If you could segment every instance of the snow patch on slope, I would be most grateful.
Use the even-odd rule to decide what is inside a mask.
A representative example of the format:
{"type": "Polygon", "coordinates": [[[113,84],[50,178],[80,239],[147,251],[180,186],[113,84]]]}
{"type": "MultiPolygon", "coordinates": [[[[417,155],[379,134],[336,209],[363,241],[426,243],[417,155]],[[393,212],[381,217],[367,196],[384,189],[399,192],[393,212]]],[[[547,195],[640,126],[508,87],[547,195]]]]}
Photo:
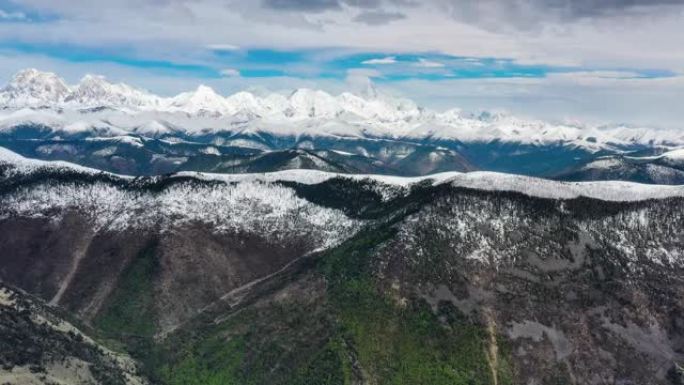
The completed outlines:
{"type": "Polygon", "coordinates": [[[0,205],[0,218],[9,216],[42,217],[58,220],[72,210],[87,216],[92,221],[95,231],[123,231],[129,229],[146,229],[155,228],[164,231],[194,223],[201,223],[209,226],[217,233],[253,232],[270,235],[284,241],[295,235],[309,237],[316,247],[327,247],[337,243],[354,232],[361,223],[346,217],[341,211],[318,206],[296,196],[293,190],[276,184],[257,182],[246,182],[232,185],[224,184],[201,186],[186,183],[171,186],[158,193],[129,190],[98,182],[90,185],[59,184],[55,185],[40,185],[29,188],[23,188],[4,196],[0,205]]]}
{"type": "Polygon", "coordinates": [[[555,199],[571,199],[581,197],[586,197],[610,201],[638,201],[642,200],[684,196],[684,186],[656,185],[617,181],[575,182],[561,182],[531,177],[491,172],[471,172],[454,175],[448,182],[456,186],[491,191],[513,191],[536,197],[555,199]]]}
{"type": "Polygon", "coordinates": [[[661,158],[665,160],[668,163],[676,165],[684,166],[684,148],[681,149],[673,150],[665,153],[661,155],[661,158]]]}
{"type": "Polygon", "coordinates": [[[489,191],[508,191],[517,192],[536,197],[555,199],[573,199],[581,196],[610,201],[634,201],[684,196],[684,186],[655,185],[616,181],[578,182],[562,182],[518,175],[492,172],[447,172],[419,177],[407,177],[357,174],[359,175],[342,174],[310,170],[288,170],[275,172],[255,174],[218,174],[187,172],[178,173],[179,175],[195,177],[206,180],[221,180],[229,182],[260,181],[268,182],[285,181],[307,184],[319,184],[334,178],[344,178],[362,181],[369,181],[402,188],[408,188],[414,184],[429,181],[434,185],[448,183],[454,186],[489,191]]]}

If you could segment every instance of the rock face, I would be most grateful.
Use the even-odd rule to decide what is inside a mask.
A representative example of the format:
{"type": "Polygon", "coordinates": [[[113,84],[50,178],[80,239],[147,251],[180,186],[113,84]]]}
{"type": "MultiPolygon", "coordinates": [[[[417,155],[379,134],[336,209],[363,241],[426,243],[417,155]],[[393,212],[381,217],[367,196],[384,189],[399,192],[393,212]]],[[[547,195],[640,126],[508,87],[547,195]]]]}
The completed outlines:
{"type": "MultiPolygon", "coordinates": [[[[0,279],[46,301],[83,324],[89,333],[125,349],[140,362],[142,372],[151,382],[163,384],[349,384],[681,384],[684,358],[684,192],[681,188],[606,182],[575,184],[489,173],[442,174],[427,178],[369,177],[300,172],[250,175],[205,175],[193,173],[149,178],[127,178],[92,170],[5,156],[0,168],[0,279]]],[[[73,357],[52,343],[41,348],[55,357],[73,357]]],[[[16,317],[3,317],[0,327],[11,328],[16,317]]],[[[26,328],[22,339],[37,333],[26,328]]]]}

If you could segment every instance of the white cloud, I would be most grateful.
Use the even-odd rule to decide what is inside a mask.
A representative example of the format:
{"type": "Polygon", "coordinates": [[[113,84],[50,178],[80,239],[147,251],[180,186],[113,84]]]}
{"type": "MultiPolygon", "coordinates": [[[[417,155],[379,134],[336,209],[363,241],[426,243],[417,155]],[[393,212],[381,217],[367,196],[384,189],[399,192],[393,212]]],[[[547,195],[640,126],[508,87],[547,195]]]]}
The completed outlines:
{"type": "Polygon", "coordinates": [[[227,68],[220,71],[220,74],[225,77],[238,77],[240,76],[240,72],[238,70],[230,68],[227,68]]]}
{"type": "MultiPolygon", "coordinates": [[[[684,25],[681,21],[681,9],[674,9],[669,12],[611,13],[602,17],[574,18],[544,17],[547,9],[538,6],[540,1],[513,1],[513,6],[496,0],[458,2],[447,0],[425,0],[406,7],[393,0],[405,18],[387,24],[370,26],[352,21],[360,9],[349,6],[339,7],[316,15],[316,21],[307,21],[308,14],[304,12],[285,12],[262,8],[261,1],[213,0],[180,1],[172,0],[123,0],[107,2],[36,0],[24,0],[26,6],[46,14],[61,15],[58,23],[24,23],[20,25],[0,25],[0,34],[5,41],[40,42],[54,42],[101,47],[126,46],[137,52],[162,56],[153,59],[164,59],[186,55],[193,49],[215,45],[227,48],[237,42],[244,47],[258,47],[282,49],[324,47],[335,47],[376,52],[441,52],[458,56],[505,57],[527,63],[577,63],[587,67],[614,67],[627,65],[631,67],[677,69],[684,67],[684,56],[680,47],[684,45],[684,25]],[[516,27],[534,19],[535,28],[525,30],[516,27]],[[478,17],[467,18],[469,4],[478,17]],[[488,22],[503,25],[500,29],[488,28],[488,22]],[[515,12],[503,12],[512,6],[515,12]],[[530,4],[529,9],[524,9],[523,4],[530,4]]],[[[583,1],[583,10],[589,2],[583,1]]]]}
{"type": "Polygon", "coordinates": [[[362,62],[362,64],[369,65],[382,65],[393,64],[397,63],[396,57],[392,56],[388,56],[388,57],[372,59],[366,60],[362,62]]]}
{"type": "Polygon", "coordinates": [[[4,10],[0,9],[0,20],[9,21],[24,21],[28,19],[25,13],[21,12],[8,12],[4,10]]]}
{"type": "Polygon", "coordinates": [[[382,77],[382,73],[374,69],[355,68],[347,70],[347,75],[345,79],[345,85],[349,91],[368,95],[369,93],[375,93],[375,87],[372,79],[382,77]]]}
{"type": "MultiPolygon", "coordinates": [[[[678,75],[666,77],[645,77],[629,71],[584,71],[580,72],[574,72],[550,74],[547,78],[546,81],[555,85],[568,87],[571,86],[580,86],[586,89],[591,89],[596,91],[616,93],[617,94],[627,92],[656,93],[665,93],[669,94],[684,93],[684,75],[678,75]]],[[[644,104],[641,110],[646,110],[650,108],[650,104],[644,104]]]]}
{"type": "Polygon", "coordinates": [[[428,68],[440,68],[445,67],[445,64],[439,62],[428,60],[423,58],[419,58],[418,62],[413,64],[417,67],[428,68]]]}
{"type": "Polygon", "coordinates": [[[681,118],[681,97],[684,93],[684,76],[665,78],[622,78],[590,77],[581,73],[551,74],[546,78],[447,79],[439,82],[415,79],[383,85],[398,95],[411,98],[422,104],[438,109],[457,107],[470,111],[505,109],[514,114],[554,121],[577,120],[593,124],[622,123],[643,125],[647,127],[664,127],[678,129],[684,128],[681,118]]]}
{"type": "Polygon", "coordinates": [[[206,46],[207,49],[215,51],[235,51],[240,49],[240,47],[236,45],[230,44],[210,44],[206,46]]]}

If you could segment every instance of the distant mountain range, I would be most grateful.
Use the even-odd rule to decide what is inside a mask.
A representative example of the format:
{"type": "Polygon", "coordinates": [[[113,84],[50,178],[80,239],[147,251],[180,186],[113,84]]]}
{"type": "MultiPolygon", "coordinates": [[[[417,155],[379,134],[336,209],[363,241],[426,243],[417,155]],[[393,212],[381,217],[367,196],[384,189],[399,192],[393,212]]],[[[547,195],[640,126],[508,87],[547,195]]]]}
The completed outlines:
{"type": "Polygon", "coordinates": [[[642,183],[661,184],[684,184],[684,150],[680,149],[653,156],[642,156],[614,155],[601,157],[559,175],[560,179],[579,181],[604,180],[628,180],[642,183]]]}
{"type": "Polygon", "coordinates": [[[582,180],[574,173],[580,167],[608,156],[656,155],[684,146],[684,131],[624,126],[597,126],[552,123],[489,112],[471,114],[455,109],[439,112],[424,108],[409,100],[386,96],[371,88],[362,96],[346,93],[334,96],[320,90],[298,89],[288,95],[277,93],[262,95],[242,91],[226,97],[205,86],[171,97],[162,97],[125,84],[113,84],[101,76],[87,75],[77,85],[69,85],[56,74],[27,69],[16,74],[0,92],[0,145],[27,156],[50,160],[64,160],[121,174],[146,175],[180,171],[259,172],[298,168],[350,173],[373,173],[399,175],[423,175],[445,171],[487,170],[556,178],[568,177],[582,180]]]}

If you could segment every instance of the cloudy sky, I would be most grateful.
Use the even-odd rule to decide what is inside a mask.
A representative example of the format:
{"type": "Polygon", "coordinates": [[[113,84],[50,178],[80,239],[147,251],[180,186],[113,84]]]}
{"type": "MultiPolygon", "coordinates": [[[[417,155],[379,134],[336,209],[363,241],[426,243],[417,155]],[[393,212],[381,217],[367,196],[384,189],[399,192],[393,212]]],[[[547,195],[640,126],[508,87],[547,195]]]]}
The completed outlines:
{"type": "Polygon", "coordinates": [[[299,87],[321,88],[333,93],[361,88],[371,80],[383,92],[408,97],[430,108],[460,107],[465,110],[493,109],[548,119],[641,124],[684,128],[684,0],[241,0],[0,0],[0,79],[5,81],[21,68],[30,67],[57,72],[72,83],[87,73],[103,74],[111,80],[127,82],[167,96],[206,84],[225,94],[245,89],[282,91],[299,87]]]}

